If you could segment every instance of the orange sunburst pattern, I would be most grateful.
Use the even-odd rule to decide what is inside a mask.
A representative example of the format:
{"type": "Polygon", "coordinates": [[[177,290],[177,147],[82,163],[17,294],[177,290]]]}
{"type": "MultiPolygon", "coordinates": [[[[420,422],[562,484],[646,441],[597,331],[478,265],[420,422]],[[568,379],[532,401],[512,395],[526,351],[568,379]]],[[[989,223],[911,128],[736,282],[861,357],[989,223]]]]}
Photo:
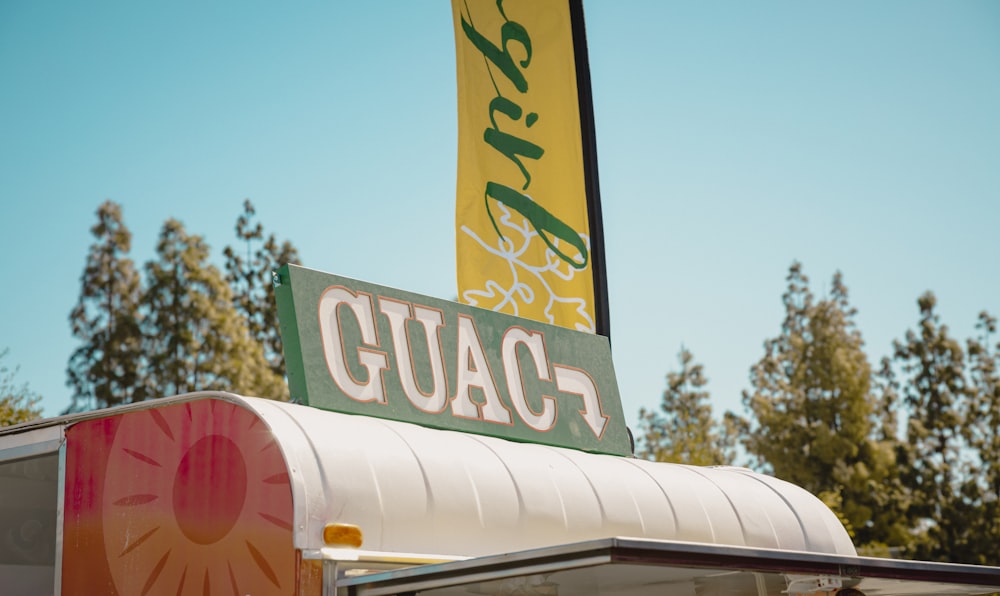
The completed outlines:
{"type": "Polygon", "coordinates": [[[103,532],[104,555],[117,593],[124,595],[286,595],[294,592],[295,558],[292,537],[292,499],[286,465],[271,433],[254,413],[222,400],[202,400],[124,414],[110,445],[99,510],[103,532]]]}

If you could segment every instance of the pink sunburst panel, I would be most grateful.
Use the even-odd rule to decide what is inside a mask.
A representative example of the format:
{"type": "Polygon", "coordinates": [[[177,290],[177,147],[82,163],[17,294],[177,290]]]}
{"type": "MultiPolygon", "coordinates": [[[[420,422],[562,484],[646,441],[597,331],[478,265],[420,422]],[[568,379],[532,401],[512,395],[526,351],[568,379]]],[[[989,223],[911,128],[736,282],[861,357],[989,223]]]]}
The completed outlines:
{"type": "Polygon", "coordinates": [[[244,594],[287,595],[294,591],[296,558],[292,540],[292,497],[286,465],[272,433],[252,411],[222,400],[200,400],[127,413],[112,418],[82,422],[68,429],[63,584],[66,589],[81,585],[110,587],[117,595],[244,594]]]}

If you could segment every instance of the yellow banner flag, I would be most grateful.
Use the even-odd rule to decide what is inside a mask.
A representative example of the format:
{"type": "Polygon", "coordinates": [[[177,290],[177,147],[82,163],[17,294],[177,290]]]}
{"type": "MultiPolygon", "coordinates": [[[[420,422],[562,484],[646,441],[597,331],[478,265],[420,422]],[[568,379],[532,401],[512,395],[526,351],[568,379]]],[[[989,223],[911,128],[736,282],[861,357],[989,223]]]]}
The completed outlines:
{"type": "Polygon", "coordinates": [[[588,74],[579,0],[452,0],[457,52],[459,134],[456,224],[459,298],[465,303],[578,330],[608,334],[602,256],[595,243],[594,218],[600,223],[588,74]],[[578,86],[578,68],[582,64],[585,86],[578,86]],[[581,92],[587,109],[581,122],[581,92]],[[600,274],[595,285],[595,263],[600,274]],[[574,49],[574,29],[579,41],[574,49]]]}

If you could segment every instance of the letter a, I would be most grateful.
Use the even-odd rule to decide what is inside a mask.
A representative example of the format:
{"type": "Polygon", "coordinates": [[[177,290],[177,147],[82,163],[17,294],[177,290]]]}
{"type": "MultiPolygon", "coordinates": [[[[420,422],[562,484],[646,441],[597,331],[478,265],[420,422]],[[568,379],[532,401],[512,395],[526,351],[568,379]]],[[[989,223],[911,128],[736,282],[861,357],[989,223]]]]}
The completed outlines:
{"type": "Polygon", "coordinates": [[[457,417],[485,420],[489,422],[508,425],[513,424],[509,410],[503,405],[489,366],[488,361],[478,336],[474,321],[468,316],[458,315],[458,346],[457,387],[456,394],[451,403],[452,414],[457,417]],[[480,387],[486,399],[485,404],[480,404],[472,400],[471,387],[480,387]]]}

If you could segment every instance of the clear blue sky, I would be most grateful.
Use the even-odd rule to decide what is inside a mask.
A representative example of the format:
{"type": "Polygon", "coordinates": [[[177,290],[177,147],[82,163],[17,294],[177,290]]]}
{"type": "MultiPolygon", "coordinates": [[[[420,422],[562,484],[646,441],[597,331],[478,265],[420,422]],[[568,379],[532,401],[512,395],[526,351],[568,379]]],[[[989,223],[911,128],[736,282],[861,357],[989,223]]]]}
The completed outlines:
{"type": "MultiPolygon", "coordinates": [[[[992,1],[772,2],[600,1],[585,1],[606,234],[613,350],[626,414],[634,422],[640,406],[655,407],[682,343],[705,365],[716,409],[738,409],[750,365],[762,355],[762,340],[779,332],[784,276],[791,261],[801,259],[818,292],[825,290],[834,271],[842,269],[873,361],[917,322],[916,297],[929,288],[938,295],[941,315],[957,337],[968,337],[979,310],[1000,311],[1000,3],[992,1]]],[[[70,403],[64,368],[75,345],[66,320],[77,297],[96,207],[109,197],[123,205],[138,264],[150,259],[161,223],[174,216],[211,243],[217,254],[229,241],[244,198],[251,198],[267,228],[296,244],[309,267],[444,298],[456,297],[453,217],[456,155],[455,61],[450,2],[90,2],[6,0],[0,4],[0,236],[5,286],[0,295],[0,346],[11,349],[4,363],[21,365],[19,379],[44,396],[45,414],[55,415],[70,403]]]]}

